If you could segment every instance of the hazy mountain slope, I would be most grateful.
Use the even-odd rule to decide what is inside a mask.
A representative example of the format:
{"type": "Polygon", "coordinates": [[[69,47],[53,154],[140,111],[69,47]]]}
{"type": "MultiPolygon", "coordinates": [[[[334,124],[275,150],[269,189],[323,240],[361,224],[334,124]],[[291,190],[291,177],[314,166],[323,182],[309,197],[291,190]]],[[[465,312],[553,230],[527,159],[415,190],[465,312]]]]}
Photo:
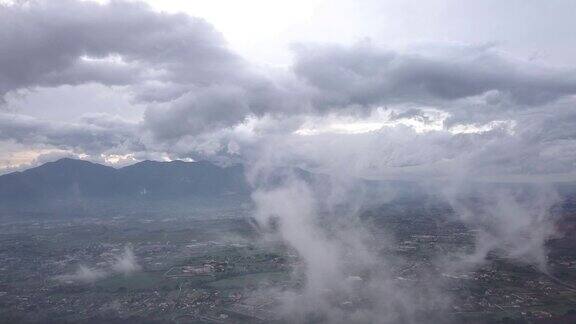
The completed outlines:
{"type": "Polygon", "coordinates": [[[49,206],[77,204],[81,202],[85,204],[95,201],[134,202],[132,201],[180,200],[190,198],[201,198],[206,199],[229,196],[245,196],[250,192],[244,178],[242,166],[220,167],[209,162],[185,162],[181,161],[163,162],[145,161],[126,167],[118,169],[80,160],[63,159],[24,171],[0,176],[0,207],[11,209],[36,209],[49,206]]]}
{"type": "Polygon", "coordinates": [[[116,176],[117,170],[113,168],[85,161],[69,159],[62,159],[57,161],[47,163],[41,166],[23,171],[0,176],[0,202],[7,203],[30,202],[48,199],[58,199],[67,196],[71,197],[84,196],[92,196],[97,197],[109,194],[109,188],[113,186],[116,176]]]}

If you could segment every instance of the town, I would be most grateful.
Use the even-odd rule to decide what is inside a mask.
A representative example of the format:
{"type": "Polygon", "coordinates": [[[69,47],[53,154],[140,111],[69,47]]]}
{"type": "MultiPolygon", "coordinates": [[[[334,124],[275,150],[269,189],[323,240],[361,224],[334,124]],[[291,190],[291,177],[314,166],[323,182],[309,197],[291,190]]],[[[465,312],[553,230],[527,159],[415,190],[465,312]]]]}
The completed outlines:
{"type": "MultiPolygon", "coordinates": [[[[305,279],[296,269],[306,266],[294,250],[282,243],[262,240],[248,216],[231,217],[225,213],[212,217],[177,216],[138,219],[134,215],[94,218],[12,220],[0,226],[0,317],[5,322],[55,322],[141,322],[145,320],[175,323],[195,322],[204,323],[267,323],[284,321],[277,309],[280,304],[275,291],[298,291],[305,279]]],[[[363,219],[377,224],[372,231],[374,238],[383,242],[394,236],[394,244],[382,244],[381,256],[389,261],[400,255],[402,262],[392,263],[394,280],[406,287],[419,287],[424,280],[435,280],[451,301],[446,308],[422,310],[422,316],[439,313],[446,322],[466,320],[475,323],[546,323],[566,318],[574,318],[576,306],[576,256],[573,239],[568,235],[549,241],[551,273],[543,273],[532,266],[515,263],[494,253],[485,264],[472,270],[450,271],[437,262],[437,256],[472,248],[474,232],[444,216],[450,211],[439,208],[398,210],[391,206],[364,212],[363,219]]],[[[569,228],[575,219],[566,218],[564,227],[569,228]]],[[[353,302],[345,301],[341,307],[355,307],[353,302]]],[[[351,274],[350,278],[362,281],[362,275],[351,274]]]]}

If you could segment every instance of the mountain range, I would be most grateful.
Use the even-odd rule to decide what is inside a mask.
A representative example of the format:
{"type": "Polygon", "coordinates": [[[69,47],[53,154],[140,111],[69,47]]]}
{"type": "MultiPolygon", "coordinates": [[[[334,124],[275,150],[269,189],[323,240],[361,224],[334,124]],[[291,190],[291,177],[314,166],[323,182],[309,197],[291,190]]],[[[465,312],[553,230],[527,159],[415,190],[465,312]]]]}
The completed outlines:
{"type": "Polygon", "coordinates": [[[249,187],[245,180],[243,165],[237,165],[222,167],[206,161],[194,162],[174,161],[168,162],[144,161],[118,169],[88,161],[65,158],[20,172],[16,172],[0,176],[0,211],[11,210],[41,210],[59,208],[69,206],[91,206],[121,203],[132,206],[138,203],[146,203],[198,199],[205,201],[217,199],[231,199],[246,198],[250,192],[249,187]]]}
{"type": "MultiPolygon", "coordinates": [[[[172,214],[186,214],[200,210],[228,210],[234,214],[250,203],[251,188],[245,177],[244,166],[239,164],[223,167],[207,161],[189,162],[176,160],[168,162],[144,161],[120,168],[115,168],[83,160],[65,158],[53,162],[49,162],[37,167],[0,176],[0,216],[32,214],[69,215],[110,215],[152,213],[165,215],[172,214]]],[[[410,202],[425,199],[425,194],[414,183],[399,181],[361,181],[362,188],[358,187],[359,198],[378,202],[392,187],[397,200],[401,198],[410,202]]],[[[573,204],[576,193],[576,186],[571,183],[556,186],[560,194],[566,198],[565,203],[573,204]]],[[[315,174],[297,168],[287,172],[307,181],[328,180],[326,176],[315,174]]],[[[279,169],[269,181],[272,185],[280,183],[285,170],[279,169]]]]}

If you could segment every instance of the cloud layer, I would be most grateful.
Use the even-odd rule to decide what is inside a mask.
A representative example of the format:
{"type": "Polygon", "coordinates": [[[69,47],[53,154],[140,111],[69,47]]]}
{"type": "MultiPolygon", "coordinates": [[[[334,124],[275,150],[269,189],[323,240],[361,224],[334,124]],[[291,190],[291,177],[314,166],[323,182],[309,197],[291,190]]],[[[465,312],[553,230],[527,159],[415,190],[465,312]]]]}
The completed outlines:
{"type": "Polygon", "coordinates": [[[140,122],[130,122],[98,111],[88,112],[74,122],[40,118],[6,107],[0,117],[0,138],[4,143],[14,142],[35,147],[53,147],[96,157],[102,154],[166,155],[174,158],[201,157],[242,159],[259,150],[257,146],[284,145],[311,165],[324,163],[313,158],[316,150],[346,158],[355,157],[355,147],[366,141],[378,146],[363,152],[370,152],[363,163],[395,168],[397,173],[426,170],[432,173],[446,165],[469,163],[469,167],[512,174],[569,173],[573,171],[573,108],[576,89],[576,70],[518,59],[490,45],[427,43],[398,50],[382,48],[367,41],[349,45],[303,43],[294,46],[294,65],[286,70],[272,70],[249,63],[228,48],[224,39],[208,22],[185,15],[154,12],[144,3],[117,1],[101,4],[88,1],[39,1],[18,1],[0,6],[0,68],[0,95],[4,98],[40,89],[97,84],[121,89],[146,108],[140,122]],[[347,122],[352,130],[361,122],[375,122],[369,118],[382,108],[391,111],[382,129],[369,134],[339,135],[338,139],[348,150],[325,151],[331,140],[321,136],[298,136],[293,134],[313,120],[325,123],[338,119],[347,122]],[[440,129],[423,132],[391,126],[440,123],[440,129]],[[430,109],[445,113],[441,119],[429,118],[430,109]],[[386,163],[377,163],[384,157],[373,157],[378,151],[386,156],[386,163]],[[463,135],[454,130],[472,130],[463,135]]]}

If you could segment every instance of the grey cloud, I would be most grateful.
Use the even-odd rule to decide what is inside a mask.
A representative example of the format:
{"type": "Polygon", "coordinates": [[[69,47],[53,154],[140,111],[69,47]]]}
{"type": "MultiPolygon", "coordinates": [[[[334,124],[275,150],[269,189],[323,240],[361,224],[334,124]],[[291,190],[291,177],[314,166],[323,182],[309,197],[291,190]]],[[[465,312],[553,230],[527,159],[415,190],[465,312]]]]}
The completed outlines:
{"type": "Polygon", "coordinates": [[[431,55],[426,52],[425,48],[416,53],[404,53],[388,50],[381,50],[367,43],[362,43],[352,47],[335,46],[301,45],[296,47],[296,59],[295,70],[300,77],[318,90],[316,102],[323,107],[352,105],[356,104],[366,106],[394,102],[417,102],[448,101],[481,95],[489,91],[497,91],[517,105],[537,105],[555,100],[564,96],[576,93],[576,71],[535,66],[531,63],[510,60],[490,47],[473,47],[448,49],[443,55],[431,55]]]}
{"type": "Polygon", "coordinates": [[[274,141],[286,146],[285,161],[308,160],[309,165],[324,165],[323,157],[339,156],[338,161],[353,161],[360,170],[380,169],[420,173],[442,173],[447,167],[465,162],[477,166],[477,174],[505,170],[512,173],[564,172],[572,169],[572,102],[566,98],[576,93],[576,74],[574,70],[548,67],[512,59],[490,46],[427,46],[403,52],[384,50],[365,42],[354,46],[300,45],[296,51],[295,65],[289,72],[262,71],[244,61],[227,48],[223,39],[207,22],[187,16],[156,13],[142,3],[113,1],[108,4],[64,0],[60,1],[26,1],[0,6],[0,93],[33,87],[94,82],[125,85],[136,101],[146,102],[147,108],[142,124],[132,124],[104,115],[87,114],[77,122],[65,123],[12,114],[0,115],[0,138],[21,143],[37,143],[92,152],[115,151],[130,152],[166,152],[179,156],[256,154],[258,147],[274,141]],[[400,110],[395,119],[416,119],[427,123],[427,116],[415,107],[426,106],[450,112],[451,116],[444,124],[447,130],[459,124],[487,124],[495,120],[516,121],[518,126],[514,135],[504,128],[478,134],[453,134],[447,131],[418,134],[405,127],[359,135],[322,136],[303,138],[291,134],[309,115],[344,114],[369,111],[376,106],[389,104],[400,110]],[[249,131],[237,129],[240,123],[258,119],[256,128],[249,131]],[[526,157],[516,164],[517,156],[526,157]]]}
{"type": "Polygon", "coordinates": [[[83,2],[70,0],[56,1],[18,1],[16,5],[0,5],[0,68],[0,96],[12,91],[37,87],[54,87],[62,85],[77,85],[93,82],[108,85],[126,85],[136,101],[150,104],[144,125],[157,137],[161,139],[199,133],[240,123],[249,115],[261,116],[269,112],[290,114],[306,109],[304,93],[296,81],[286,82],[287,77],[271,78],[246,62],[226,47],[224,39],[206,21],[181,14],[154,13],[147,5],[138,2],[114,1],[104,5],[88,1],[83,2]]]}
{"type": "Polygon", "coordinates": [[[428,116],[420,109],[419,109],[412,108],[405,111],[398,113],[394,113],[391,118],[393,120],[409,119],[413,119],[421,121],[425,123],[427,123],[431,122],[431,120],[429,116],[428,116]]]}
{"type": "Polygon", "coordinates": [[[136,125],[124,122],[116,118],[111,118],[107,115],[93,116],[86,117],[85,121],[80,123],[62,123],[44,120],[22,115],[1,113],[0,118],[0,139],[13,141],[29,145],[43,144],[65,149],[76,149],[82,152],[102,152],[129,144],[133,150],[137,148],[137,142],[135,138],[136,125]]]}
{"type": "Polygon", "coordinates": [[[139,77],[142,72],[138,66],[126,64],[115,64],[110,62],[86,61],[79,59],[64,69],[47,73],[39,78],[43,84],[39,85],[47,86],[76,85],[93,82],[97,82],[108,85],[128,85],[138,81],[139,77]]]}
{"type": "MultiPolygon", "coordinates": [[[[293,165],[331,174],[345,173],[359,177],[407,179],[418,180],[450,178],[465,175],[471,179],[506,180],[508,176],[519,176],[525,179],[538,175],[552,175],[573,172],[575,168],[576,148],[573,127],[565,127],[572,124],[573,113],[560,111],[550,114],[546,111],[519,118],[515,125],[509,123],[493,124],[481,131],[454,134],[449,130],[436,130],[417,132],[414,128],[406,126],[384,127],[380,130],[358,134],[339,134],[329,133],[304,136],[293,134],[267,132],[244,139],[234,133],[222,138],[220,148],[224,148],[226,142],[234,142],[238,147],[237,152],[249,160],[266,160],[267,164],[288,166],[293,165]]],[[[282,120],[278,120],[276,126],[282,128],[282,120]]]]}
{"type": "Polygon", "coordinates": [[[415,114],[414,106],[431,106],[452,113],[446,125],[450,127],[459,123],[488,123],[495,120],[515,120],[518,111],[540,110],[576,94],[576,70],[540,66],[510,58],[489,46],[441,46],[433,48],[404,53],[383,50],[365,43],[350,47],[314,45],[299,46],[296,52],[296,62],[289,74],[294,73],[295,77],[288,75],[269,77],[262,75],[236,83],[193,89],[166,109],[149,109],[145,125],[162,139],[193,135],[239,124],[249,117],[273,116],[278,119],[302,115],[351,114],[368,113],[378,106],[392,104],[398,109],[404,106],[408,111],[399,114],[398,118],[408,117],[423,120],[421,115],[415,114]],[[219,98],[219,93],[210,89],[233,88],[236,95],[232,100],[228,91],[221,91],[226,100],[219,98]]]}
{"type": "Polygon", "coordinates": [[[209,131],[215,128],[222,128],[232,126],[243,120],[250,112],[247,95],[244,89],[238,87],[224,86],[216,86],[214,87],[202,88],[182,96],[163,109],[149,109],[146,113],[146,122],[155,135],[161,138],[168,138],[181,136],[188,133],[209,131]]]}
{"type": "MultiPolygon", "coordinates": [[[[94,82],[109,85],[126,85],[136,101],[160,102],[149,107],[145,125],[156,137],[181,136],[241,122],[250,113],[241,97],[249,86],[257,91],[260,78],[254,76],[245,62],[226,47],[225,41],[207,22],[181,14],[167,14],[154,12],[147,5],[138,2],[114,1],[104,5],[86,1],[38,1],[18,1],[14,5],[0,4],[0,97],[11,91],[40,87],[56,87],[62,85],[76,85],[94,82]]],[[[3,115],[4,126],[1,131],[2,136],[20,142],[40,142],[61,147],[89,145],[101,151],[107,145],[116,145],[124,140],[126,131],[121,128],[90,124],[84,129],[85,125],[56,127],[47,121],[41,121],[19,115],[3,115]]]]}
{"type": "MultiPolygon", "coordinates": [[[[345,208],[359,205],[362,193],[358,194],[359,187],[354,187],[354,180],[335,181],[324,187],[306,183],[294,175],[288,174],[285,180],[269,187],[260,183],[263,179],[274,179],[266,162],[259,159],[260,164],[254,164],[255,183],[260,185],[252,197],[256,206],[255,219],[271,240],[279,239],[292,247],[304,263],[302,269],[302,288],[296,291],[289,288],[279,292],[271,292],[280,302],[277,312],[288,322],[306,322],[311,313],[330,323],[375,323],[418,322],[416,309],[442,309],[446,307],[445,296],[441,296],[434,282],[428,281],[419,282],[416,289],[404,286],[395,277],[389,260],[381,254],[383,246],[388,246],[389,242],[381,236],[375,241],[372,232],[366,229],[356,218],[358,210],[354,208],[345,208]],[[359,301],[371,301],[356,309],[348,309],[343,306],[359,301]]],[[[295,275],[300,276],[297,269],[295,275]]]]}
{"type": "Polygon", "coordinates": [[[242,60],[226,48],[223,38],[207,22],[184,15],[173,15],[153,12],[147,5],[138,2],[112,1],[106,5],[71,0],[51,1],[19,1],[12,5],[0,5],[0,95],[12,90],[40,86],[52,86],[60,84],[76,84],[93,81],[108,84],[132,84],[141,82],[144,77],[184,84],[207,84],[224,81],[228,82],[236,77],[240,79],[246,76],[241,72],[245,67],[242,60]],[[114,64],[100,60],[116,56],[121,61],[114,64]],[[97,59],[85,61],[83,57],[97,59]]]}
{"type": "Polygon", "coordinates": [[[576,115],[571,105],[561,105],[557,106],[548,106],[526,114],[519,114],[513,115],[515,126],[509,130],[507,126],[495,127],[492,131],[478,134],[468,134],[464,136],[475,140],[468,145],[470,152],[466,164],[469,170],[479,175],[509,174],[524,175],[561,174],[569,174],[574,172],[576,166],[573,162],[576,158],[576,133],[573,126],[576,122],[576,115]]]}
{"type": "Polygon", "coordinates": [[[245,121],[251,117],[263,117],[267,115],[289,118],[296,115],[314,111],[309,104],[306,90],[295,84],[288,83],[279,85],[264,77],[258,81],[244,84],[224,84],[205,87],[196,87],[172,101],[168,105],[148,109],[145,116],[144,126],[154,134],[160,140],[173,139],[189,135],[198,135],[202,133],[208,133],[235,126],[245,121]]]}
{"type": "Polygon", "coordinates": [[[496,250],[503,252],[507,256],[515,260],[535,265],[543,271],[548,269],[545,242],[555,234],[554,223],[558,215],[552,212],[553,206],[561,202],[560,197],[553,188],[540,184],[536,186],[504,186],[461,183],[446,186],[443,190],[448,201],[455,211],[457,216],[471,228],[477,230],[475,252],[466,256],[458,262],[462,266],[476,266],[484,262],[489,252],[496,250]]]}

